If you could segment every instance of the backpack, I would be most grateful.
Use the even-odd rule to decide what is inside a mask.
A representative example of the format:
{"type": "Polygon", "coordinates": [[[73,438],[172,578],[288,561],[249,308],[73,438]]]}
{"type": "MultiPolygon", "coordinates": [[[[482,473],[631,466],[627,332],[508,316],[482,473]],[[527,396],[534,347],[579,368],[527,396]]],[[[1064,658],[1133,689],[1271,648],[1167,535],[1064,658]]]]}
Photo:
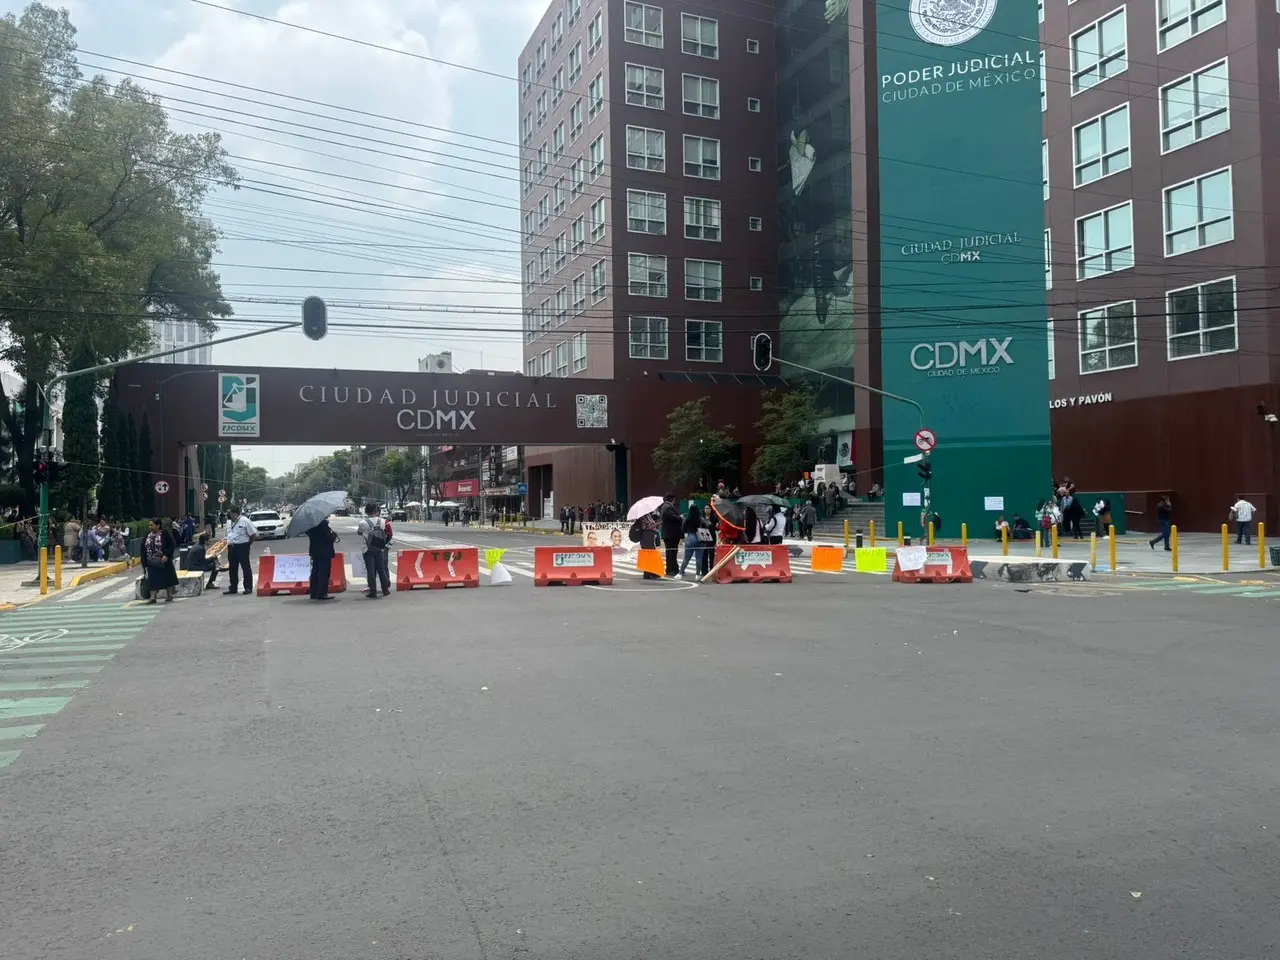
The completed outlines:
{"type": "Polygon", "coordinates": [[[378,518],[370,517],[369,521],[370,529],[367,542],[369,551],[384,549],[389,541],[388,529],[389,524],[378,518]]]}

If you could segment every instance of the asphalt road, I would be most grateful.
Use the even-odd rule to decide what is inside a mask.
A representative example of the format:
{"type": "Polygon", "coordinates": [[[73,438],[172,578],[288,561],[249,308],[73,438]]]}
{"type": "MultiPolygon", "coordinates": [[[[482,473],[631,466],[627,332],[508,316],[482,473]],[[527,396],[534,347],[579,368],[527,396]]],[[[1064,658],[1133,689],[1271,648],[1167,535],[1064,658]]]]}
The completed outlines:
{"type": "MultiPolygon", "coordinates": [[[[1092,960],[1261,958],[1277,952],[1280,645],[1272,605],[1085,587],[1020,590],[1008,585],[908,587],[880,578],[827,578],[793,583],[651,592],[485,587],[368,601],[351,592],[333,603],[208,597],[147,610],[154,620],[50,605],[0,617],[10,636],[78,614],[86,625],[63,645],[118,646],[39,717],[0,713],[0,732],[26,726],[20,755],[0,771],[0,940],[6,960],[225,960],[666,960],[1092,960]],[[117,644],[91,644],[93,629],[115,629],[117,644]]],[[[11,670],[29,679],[51,666],[11,670]]]]}

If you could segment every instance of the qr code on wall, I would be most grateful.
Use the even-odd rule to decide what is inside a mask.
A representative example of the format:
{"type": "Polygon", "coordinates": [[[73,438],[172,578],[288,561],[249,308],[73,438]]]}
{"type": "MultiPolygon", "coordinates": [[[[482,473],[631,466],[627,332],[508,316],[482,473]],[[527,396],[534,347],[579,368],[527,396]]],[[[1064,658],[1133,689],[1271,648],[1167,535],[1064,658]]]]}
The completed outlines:
{"type": "Polygon", "coordinates": [[[578,428],[608,428],[608,397],[604,395],[576,395],[576,419],[578,428]]]}

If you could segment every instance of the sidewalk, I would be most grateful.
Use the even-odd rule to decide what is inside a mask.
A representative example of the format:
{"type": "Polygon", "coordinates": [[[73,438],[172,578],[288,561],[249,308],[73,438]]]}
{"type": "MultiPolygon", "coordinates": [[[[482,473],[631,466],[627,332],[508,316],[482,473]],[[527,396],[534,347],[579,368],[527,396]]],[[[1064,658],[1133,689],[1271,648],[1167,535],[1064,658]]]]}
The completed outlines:
{"type": "MultiPolygon", "coordinates": [[[[41,595],[38,583],[38,563],[34,561],[24,561],[19,563],[0,566],[0,607],[7,605],[23,605],[39,599],[41,595]]],[[[69,589],[73,579],[86,573],[119,567],[123,561],[91,562],[87,568],[77,564],[64,564],[62,582],[64,592],[69,589]]],[[[53,564],[51,559],[48,567],[49,595],[55,594],[53,564]]]]}

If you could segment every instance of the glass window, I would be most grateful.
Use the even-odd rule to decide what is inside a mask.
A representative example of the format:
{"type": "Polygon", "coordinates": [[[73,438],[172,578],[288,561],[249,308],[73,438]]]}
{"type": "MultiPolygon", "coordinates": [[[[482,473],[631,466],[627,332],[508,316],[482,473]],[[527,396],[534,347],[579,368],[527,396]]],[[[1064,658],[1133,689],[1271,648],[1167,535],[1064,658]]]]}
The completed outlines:
{"type": "Polygon", "coordinates": [[[606,201],[603,197],[592,202],[589,212],[590,236],[593,243],[601,240],[605,236],[606,224],[606,201]]]}
{"type": "Polygon", "coordinates": [[[759,41],[754,39],[747,39],[746,46],[748,54],[757,55],[759,54],[760,48],[759,41]]]}
{"type": "Polygon", "coordinates": [[[1046,202],[1050,198],[1049,167],[1049,158],[1048,143],[1046,139],[1042,143],[1042,176],[1043,198],[1046,202]]]}
{"type": "Polygon", "coordinates": [[[666,193],[627,189],[628,232],[662,235],[666,234],[666,193]]]}
{"type": "Polygon", "coordinates": [[[606,261],[602,259],[593,264],[591,268],[591,294],[593,302],[598,302],[604,299],[606,294],[607,274],[606,261]]]}
{"type": "Polygon", "coordinates": [[[1077,220],[1076,234],[1077,278],[1082,280],[1133,267],[1134,263],[1132,216],[1132,201],[1077,220]]]}
{"type": "Polygon", "coordinates": [[[762,159],[758,157],[749,157],[748,160],[749,172],[762,172],[762,159]]]}
{"type": "Polygon", "coordinates": [[[549,105],[549,95],[547,91],[543,91],[538,96],[536,101],[537,115],[537,123],[540,124],[546,121],[548,115],[549,105]]]}
{"type": "Polygon", "coordinates": [[[552,159],[558,158],[563,155],[566,143],[566,130],[564,121],[560,121],[554,129],[552,140],[552,159]]]}
{"type": "Polygon", "coordinates": [[[1130,135],[1129,108],[1126,104],[1116,109],[1093,119],[1075,128],[1074,141],[1075,185],[1081,186],[1130,167],[1130,135]]]}
{"type": "Polygon", "coordinates": [[[1039,71],[1040,99],[1041,111],[1045,112],[1047,108],[1047,79],[1045,53],[1043,49],[1039,52],[1039,71]]]}
{"type": "Polygon", "coordinates": [[[587,28],[588,50],[588,58],[592,57],[602,47],[603,33],[603,12],[598,12],[589,23],[587,28]]]}
{"type": "Polygon", "coordinates": [[[1072,93],[1078,93],[1122,72],[1127,68],[1126,54],[1127,50],[1127,25],[1125,6],[1110,14],[1071,37],[1072,83],[1072,93]]]}
{"type": "Polygon", "coordinates": [[[1170,256],[1233,240],[1233,219],[1231,169],[1227,168],[1166,189],[1164,195],[1165,255],[1170,256]]]}
{"type": "Polygon", "coordinates": [[[536,357],[526,361],[526,376],[533,377],[537,377],[539,368],[538,360],[536,357]]]}
{"type": "Polygon", "coordinates": [[[1044,255],[1045,277],[1046,289],[1052,289],[1053,265],[1053,260],[1051,242],[1051,230],[1045,228],[1044,235],[1044,255]]]}
{"type": "Polygon", "coordinates": [[[661,110],[665,108],[664,88],[664,70],[657,68],[632,64],[625,64],[625,100],[626,104],[661,110]]]}
{"type": "Polygon", "coordinates": [[[1168,356],[1170,360],[1234,351],[1237,347],[1237,327],[1235,277],[1168,292],[1167,298],[1168,332],[1168,356]]]}
{"type": "Polygon", "coordinates": [[[664,256],[630,253],[628,257],[628,292],[634,296],[667,297],[667,258],[664,256]]]}
{"type": "Polygon", "coordinates": [[[683,74],[683,110],[685,114],[715,119],[720,116],[719,99],[719,80],[688,74],[683,74]]]}
{"type": "Polygon", "coordinates": [[[567,321],[567,306],[568,300],[566,288],[562,287],[556,291],[554,298],[554,308],[557,326],[562,325],[567,321]]]}
{"type": "Polygon", "coordinates": [[[763,289],[763,277],[753,276],[749,278],[749,284],[751,292],[761,292],[763,289]]]}
{"type": "Polygon", "coordinates": [[[711,138],[685,135],[683,139],[684,155],[684,173],[687,177],[715,180],[720,180],[720,140],[711,138]]]}
{"type": "Polygon", "coordinates": [[[603,173],[605,162],[605,141],[604,134],[600,134],[592,142],[589,149],[590,166],[589,172],[593,181],[603,173]]]}
{"type": "Polygon", "coordinates": [[[685,259],[685,300],[720,302],[723,298],[722,275],[722,265],[720,261],[685,259]]]}
{"type": "Polygon", "coordinates": [[[1228,62],[1223,60],[1163,87],[1160,92],[1162,150],[1168,152],[1226,131],[1230,126],[1228,90],[1228,62]]]}
{"type": "Polygon", "coordinates": [[[1157,0],[1158,48],[1162,51],[1182,42],[1222,22],[1225,18],[1225,0],[1157,0]]]}
{"type": "Polygon", "coordinates": [[[568,73],[567,82],[571,85],[581,77],[582,71],[582,43],[579,39],[570,49],[567,56],[567,65],[568,73]]]}
{"type": "Polygon", "coordinates": [[[603,71],[590,81],[587,94],[588,104],[588,117],[593,118],[602,109],[605,95],[605,83],[603,71]]]}
{"type": "Polygon", "coordinates": [[[571,227],[571,236],[572,252],[575,254],[581,253],[585,247],[585,225],[583,216],[579,216],[573,220],[571,227]]]}
{"type": "Polygon", "coordinates": [[[661,7],[632,0],[624,0],[624,37],[627,42],[658,48],[663,48],[663,12],[661,7]]]}
{"type": "Polygon", "coordinates": [[[540,376],[549,376],[553,375],[553,358],[552,350],[548,349],[541,353],[540,376]]]}
{"type": "Polygon", "coordinates": [[[686,360],[701,362],[723,362],[722,325],[720,321],[686,320],[686,360]]]}
{"type": "MultiPolygon", "coordinates": [[[[686,54],[714,59],[718,59],[718,20],[687,14],[681,14],[682,52],[686,54]]],[[[758,42],[748,40],[748,53],[758,53],[758,42]],[[750,49],[754,42],[756,50],[750,49]]]]}
{"type": "Polygon", "coordinates": [[[572,344],[573,372],[580,372],[586,369],[587,365],[587,344],[585,332],[579,332],[573,337],[572,344]]]}
{"type": "Polygon", "coordinates": [[[629,355],[631,359],[668,360],[668,321],[666,317],[644,316],[630,316],[629,321],[629,355]]]}
{"type": "Polygon", "coordinates": [[[569,135],[571,141],[576,140],[583,130],[584,126],[584,105],[583,98],[579,97],[570,107],[569,119],[570,131],[569,135]]]}
{"type": "Polygon", "coordinates": [[[582,0],[568,0],[567,7],[567,22],[571,27],[581,14],[582,4],[582,0]]]}
{"type": "Polygon", "coordinates": [[[1053,320],[1049,319],[1047,322],[1047,342],[1048,380],[1054,380],[1056,375],[1055,344],[1053,320]]]}
{"type": "Polygon", "coordinates": [[[585,182],[585,162],[584,158],[580,157],[574,160],[570,167],[570,187],[571,195],[575,196],[583,191],[585,182]]]}
{"type": "Polygon", "coordinates": [[[556,348],[556,366],[555,375],[558,377],[567,377],[569,373],[569,343],[565,341],[557,344],[556,348]]]}
{"type": "Polygon", "coordinates": [[[761,112],[761,101],[757,98],[748,98],[747,103],[747,108],[749,112],[757,113],[761,112]]]}
{"type": "Polygon", "coordinates": [[[707,198],[686,197],[684,203],[684,236],[688,239],[719,241],[721,237],[721,216],[722,210],[721,201],[707,198]]]}
{"type": "Polygon", "coordinates": [[[762,218],[758,217],[748,217],[748,223],[749,231],[756,232],[762,232],[762,218]]]}
{"type": "Polygon", "coordinates": [[[665,171],[665,134],[664,130],[634,126],[626,126],[626,143],[627,149],[626,166],[631,169],[659,172],[665,171]]]}
{"type": "Polygon", "coordinates": [[[566,233],[562,232],[556,236],[554,242],[555,268],[557,272],[564,267],[567,261],[567,254],[568,246],[566,233]]]}
{"type": "Polygon", "coordinates": [[[1133,300],[1107,305],[1079,313],[1079,327],[1080,373],[1086,374],[1137,366],[1138,361],[1137,351],[1136,304],[1133,300]]]}
{"type": "Polygon", "coordinates": [[[565,76],[564,68],[560,67],[554,72],[552,80],[552,93],[551,102],[552,106],[557,105],[564,96],[565,76]]]}
{"type": "Polygon", "coordinates": [[[586,296],[586,279],[585,274],[579,274],[571,281],[571,300],[572,308],[576,311],[580,311],[585,306],[586,296]]]}

